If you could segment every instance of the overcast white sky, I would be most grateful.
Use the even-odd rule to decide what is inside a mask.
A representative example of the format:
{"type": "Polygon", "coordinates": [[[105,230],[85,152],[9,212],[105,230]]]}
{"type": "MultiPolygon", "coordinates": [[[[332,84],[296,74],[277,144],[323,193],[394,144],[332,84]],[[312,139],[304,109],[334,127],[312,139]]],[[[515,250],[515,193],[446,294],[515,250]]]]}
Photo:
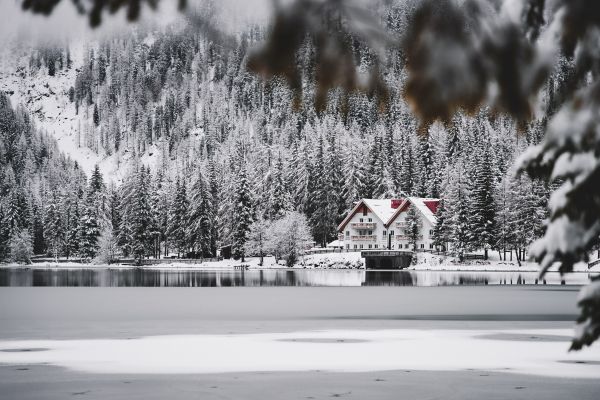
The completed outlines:
{"type": "MultiPolygon", "coordinates": [[[[89,27],[87,18],[78,14],[70,0],[62,0],[50,17],[35,15],[30,12],[23,12],[21,8],[21,0],[0,0],[0,38],[12,38],[16,36],[26,38],[41,38],[45,39],[56,38],[61,39],[85,36],[92,38],[98,35],[103,35],[128,29],[131,25],[127,23],[124,10],[114,16],[107,15],[103,20],[101,27],[93,30],[89,27]]],[[[272,0],[214,0],[215,4],[222,9],[221,14],[223,21],[218,21],[219,28],[230,29],[249,21],[263,21],[270,15],[272,0]]],[[[180,15],[176,8],[177,0],[160,0],[159,5],[159,10],[155,12],[147,7],[142,9],[142,21],[149,22],[167,24],[174,22],[180,15]]],[[[201,0],[188,0],[191,8],[205,2],[201,0]]]]}

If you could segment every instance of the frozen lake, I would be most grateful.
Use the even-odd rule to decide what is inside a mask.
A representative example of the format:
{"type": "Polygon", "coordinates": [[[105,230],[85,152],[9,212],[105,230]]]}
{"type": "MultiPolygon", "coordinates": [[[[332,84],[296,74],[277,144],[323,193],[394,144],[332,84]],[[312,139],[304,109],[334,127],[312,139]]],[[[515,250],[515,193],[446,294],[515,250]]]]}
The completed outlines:
{"type": "MultiPolygon", "coordinates": [[[[580,399],[596,399],[599,388],[596,377],[600,374],[600,350],[596,347],[576,353],[568,353],[571,329],[577,314],[576,299],[579,287],[566,285],[508,285],[421,287],[231,287],[225,288],[137,287],[0,287],[0,399],[63,399],[78,395],[87,399],[161,399],[171,397],[181,399],[264,398],[307,398],[324,399],[334,397],[387,399],[408,398],[448,398],[449,386],[457,398],[562,399],[569,396],[580,399]]],[[[356,274],[362,271],[334,271],[340,274],[356,274]]],[[[328,273],[333,271],[302,271],[306,273],[328,273]]]]}
{"type": "Polygon", "coordinates": [[[273,269],[240,271],[234,270],[211,271],[205,270],[183,270],[97,267],[99,268],[38,269],[18,268],[0,268],[0,286],[97,287],[253,287],[286,286],[346,286],[350,287],[361,286],[450,286],[473,285],[581,285],[588,282],[591,274],[579,272],[563,276],[557,273],[549,273],[541,280],[537,272],[441,271],[376,271],[354,270],[277,270],[273,269]]]}

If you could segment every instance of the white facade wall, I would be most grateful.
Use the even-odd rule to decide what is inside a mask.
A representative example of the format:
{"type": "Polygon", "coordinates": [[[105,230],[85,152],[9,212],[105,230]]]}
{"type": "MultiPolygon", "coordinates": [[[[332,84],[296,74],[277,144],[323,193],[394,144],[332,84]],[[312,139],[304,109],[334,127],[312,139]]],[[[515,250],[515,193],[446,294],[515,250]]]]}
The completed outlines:
{"type": "MultiPolygon", "coordinates": [[[[390,225],[388,230],[393,231],[393,237],[392,244],[394,249],[413,250],[409,244],[409,239],[406,230],[406,219],[407,213],[405,209],[390,225]]],[[[434,227],[432,223],[419,212],[417,213],[421,221],[418,238],[416,245],[418,250],[434,250],[432,236],[434,227]]]]}
{"type": "Polygon", "coordinates": [[[344,228],[343,235],[344,249],[357,250],[381,249],[386,247],[386,239],[382,236],[385,229],[384,222],[379,219],[376,214],[369,210],[365,216],[360,210],[349,221],[344,228]]]}

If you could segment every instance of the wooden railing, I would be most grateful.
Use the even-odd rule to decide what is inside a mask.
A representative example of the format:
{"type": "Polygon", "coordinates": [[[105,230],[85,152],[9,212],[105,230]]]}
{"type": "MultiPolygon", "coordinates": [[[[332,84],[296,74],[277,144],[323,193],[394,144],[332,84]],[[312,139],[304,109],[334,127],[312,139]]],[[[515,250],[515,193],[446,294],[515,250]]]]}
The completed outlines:
{"type": "Polygon", "coordinates": [[[376,225],[376,223],[374,222],[356,222],[350,224],[352,228],[357,229],[375,229],[376,225]]]}

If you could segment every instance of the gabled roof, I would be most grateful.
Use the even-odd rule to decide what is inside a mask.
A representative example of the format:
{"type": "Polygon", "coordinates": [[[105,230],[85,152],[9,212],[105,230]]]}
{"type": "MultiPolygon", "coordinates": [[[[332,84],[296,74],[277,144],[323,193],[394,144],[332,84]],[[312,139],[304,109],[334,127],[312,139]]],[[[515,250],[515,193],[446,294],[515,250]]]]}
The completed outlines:
{"type": "Polygon", "coordinates": [[[410,197],[408,199],[412,205],[414,205],[421,213],[431,224],[435,225],[437,221],[435,214],[437,210],[437,206],[439,202],[439,199],[410,197]]]}
{"type": "Polygon", "coordinates": [[[363,199],[363,200],[369,209],[385,224],[392,216],[395,213],[396,209],[392,208],[390,199],[363,199]]]}
{"type": "Polygon", "coordinates": [[[435,214],[439,203],[439,199],[429,198],[408,197],[404,203],[395,211],[394,215],[390,218],[386,224],[386,227],[389,227],[394,220],[403,212],[408,209],[409,205],[413,205],[432,225],[436,225],[437,221],[435,214]]]}
{"type": "Polygon", "coordinates": [[[342,231],[346,225],[356,213],[360,211],[362,205],[364,205],[382,221],[386,227],[389,227],[394,220],[403,212],[407,210],[411,204],[434,226],[437,221],[435,214],[439,203],[439,199],[429,198],[408,197],[402,200],[398,207],[392,207],[392,199],[361,199],[355,206],[344,220],[338,225],[338,231],[342,231]]]}
{"type": "Polygon", "coordinates": [[[363,205],[367,207],[371,212],[385,224],[394,213],[396,210],[392,208],[392,204],[390,199],[361,199],[350,212],[344,220],[340,223],[338,227],[338,231],[342,231],[354,215],[360,210],[363,205]]]}

